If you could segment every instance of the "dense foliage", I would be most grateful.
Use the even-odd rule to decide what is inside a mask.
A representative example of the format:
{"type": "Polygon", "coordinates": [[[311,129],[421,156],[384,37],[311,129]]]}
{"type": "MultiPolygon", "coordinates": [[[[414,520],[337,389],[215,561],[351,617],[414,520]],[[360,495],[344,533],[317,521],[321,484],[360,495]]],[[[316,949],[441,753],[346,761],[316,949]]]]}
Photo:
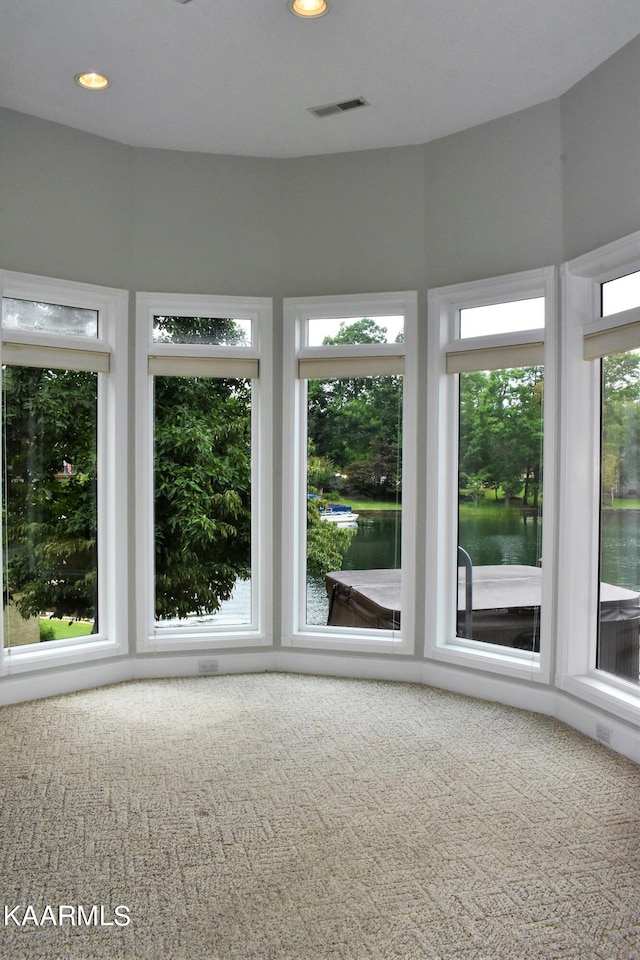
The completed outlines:
{"type": "Polygon", "coordinates": [[[252,384],[245,380],[175,377],[156,377],[154,402],[155,532],[155,557],[156,617],[163,618],[216,612],[221,601],[230,597],[237,578],[246,578],[250,575],[251,479],[250,409],[252,384]]]}
{"type": "Polygon", "coordinates": [[[5,602],[15,600],[19,612],[26,618],[50,610],[57,616],[74,616],[95,619],[97,606],[96,433],[97,375],[85,372],[8,366],[3,370],[6,553],[5,560],[5,602]]]}
{"type": "MultiPolygon", "coordinates": [[[[308,435],[312,442],[313,459],[310,463],[309,475],[312,479],[321,473],[320,464],[333,466],[333,480],[327,470],[323,486],[324,490],[343,489],[347,495],[361,495],[375,499],[396,499],[401,489],[402,376],[370,376],[308,380],[308,435]]],[[[367,317],[347,325],[343,324],[336,337],[327,337],[323,342],[328,345],[374,343],[386,342],[386,330],[367,317]]]]}
{"type": "MultiPolygon", "coordinates": [[[[201,377],[155,376],[154,381],[154,479],[155,612],[157,619],[214,613],[231,594],[237,580],[250,576],[251,539],[251,384],[249,380],[201,377]]],[[[163,342],[236,344],[245,342],[244,332],[234,320],[207,317],[155,317],[154,338],[163,342]]]]}
{"type": "Polygon", "coordinates": [[[351,528],[340,528],[336,524],[322,520],[320,514],[322,503],[317,500],[308,500],[307,505],[307,573],[323,577],[328,571],[341,569],[344,556],[348,549],[352,539],[357,531],[351,528]]]}
{"type": "Polygon", "coordinates": [[[459,457],[460,487],[467,490],[474,496],[486,488],[494,488],[497,497],[499,488],[507,499],[521,495],[523,503],[537,505],[542,479],[543,400],[544,392],[543,368],[536,366],[460,374],[460,408],[459,457]]]}
{"type": "Polygon", "coordinates": [[[616,495],[640,497],[640,397],[640,353],[633,351],[606,357],[603,362],[602,472],[602,487],[605,500],[611,502],[616,495]]]}
{"type": "MultiPolygon", "coordinates": [[[[3,370],[6,540],[5,602],[15,596],[19,612],[26,617],[48,612],[57,617],[96,618],[97,606],[97,522],[96,499],[97,451],[96,430],[97,374],[10,366],[3,370]]],[[[198,377],[156,377],[154,396],[154,497],[156,616],[162,618],[214,612],[231,593],[237,579],[250,575],[251,477],[251,383],[245,380],[198,377]]],[[[164,341],[244,343],[244,332],[230,319],[160,317],[156,319],[156,339],[164,341]]]]}

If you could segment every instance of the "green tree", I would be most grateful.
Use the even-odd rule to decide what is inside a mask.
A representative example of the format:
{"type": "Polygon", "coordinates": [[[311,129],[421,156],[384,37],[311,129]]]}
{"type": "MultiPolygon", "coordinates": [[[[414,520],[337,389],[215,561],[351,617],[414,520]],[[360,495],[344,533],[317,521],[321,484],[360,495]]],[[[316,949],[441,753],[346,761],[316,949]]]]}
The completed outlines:
{"type": "Polygon", "coordinates": [[[523,503],[531,500],[536,505],[542,478],[542,430],[543,376],[541,367],[525,367],[464,374],[460,378],[460,483],[463,487],[468,478],[484,476],[486,485],[497,492],[500,487],[508,498],[523,491],[523,503]]]}
{"type": "Polygon", "coordinates": [[[370,452],[368,457],[347,465],[347,471],[349,487],[355,492],[374,499],[391,499],[401,491],[401,470],[400,453],[398,444],[385,440],[372,440],[369,446],[370,452]]]}
{"type": "Polygon", "coordinates": [[[250,407],[251,387],[248,381],[213,378],[156,377],[154,397],[155,425],[154,473],[155,569],[155,612],[158,619],[216,612],[222,601],[230,597],[237,579],[250,576],[250,532],[251,522],[250,407]]]}
{"type": "Polygon", "coordinates": [[[354,528],[342,528],[333,523],[321,519],[320,511],[322,504],[320,500],[307,500],[307,573],[323,577],[328,571],[341,569],[343,560],[353,537],[358,531],[354,528]]]}
{"type": "MultiPolygon", "coordinates": [[[[4,506],[8,548],[5,559],[5,602],[14,595],[20,613],[26,617],[50,611],[56,616],[95,619],[97,607],[96,430],[97,374],[8,366],[3,370],[6,492],[4,506]]],[[[163,618],[215,612],[231,593],[237,579],[250,575],[250,468],[251,382],[233,378],[155,377],[154,417],[156,617],[163,618]]],[[[156,318],[156,339],[169,342],[244,342],[244,333],[233,320],[202,318],[156,318]]]]}
{"type": "Polygon", "coordinates": [[[640,355],[636,350],[605,357],[602,364],[603,388],[602,446],[601,461],[603,495],[612,499],[620,489],[631,489],[640,490],[640,466],[637,461],[640,448],[640,355]]]}
{"type": "MultiPolygon", "coordinates": [[[[251,385],[249,380],[205,377],[156,377],[154,383],[154,466],[155,612],[157,619],[214,613],[231,594],[237,580],[250,576],[251,485],[251,385]]],[[[246,342],[244,330],[231,319],[192,317],[155,317],[154,337],[164,342],[176,342],[237,344],[246,342]]]]}
{"type": "Polygon", "coordinates": [[[5,495],[3,506],[7,543],[5,562],[4,602],[15,600],[19,612],[26,618],[45,611],[53,611],[57,617],[70,616],[95,619],[97,604],[96,435],[97,375],[89,372],[7,366],[3,369],[5,495]]]}
{"type": "MultiPolygon", "coordinates": [[[[389,495],[400,487],[397,451],[401,446],[402,400],[402,376],[370,376],[366,377],[347,377],[308,381],[308,435],[313,440],[315,454],[330,460],[339,467],[339,472],[347,475],[347,491],[369,495],[389,495]],[[381,472],[376,465],[384,449],[388,468],[381,472]],[[377,470],[378,480],[373,479],[377,470]]],[[[387,342],[387,330],[369,317],[348,324],[343,322],[337,336],[324,339],[324,345],[379,343],[387,342]]]]}
{"type": "Polygon", "coordinates": [[[335,489],[336,485],[336,477],[338,473],[337,467],[330,458],[322,456],[315,455],[315,445],[310,438],[308,444],[307,467],[307,487],[310,492],[324,493],[326,490],[335,489]]]}

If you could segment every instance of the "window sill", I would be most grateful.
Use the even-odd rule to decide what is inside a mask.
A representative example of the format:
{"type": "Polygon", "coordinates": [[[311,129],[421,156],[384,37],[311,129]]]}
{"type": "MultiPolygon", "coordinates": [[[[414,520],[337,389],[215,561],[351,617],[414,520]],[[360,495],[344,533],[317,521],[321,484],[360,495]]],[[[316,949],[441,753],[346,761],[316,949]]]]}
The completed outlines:
{"type": "Polygon", "coordinates": [[[458,638],[456,640],[437,646],[432,655],[432,659],[476,670],[480,669],[485,671],[519,679],[544,683],[550,682],[547,671],[543,669],[539,654],[495,645],[481,645],[458,638]]]}
{"type": "Polygon", "coordinates": [[[6,676],[46,668],[77,664],[119,655],[125,652],[117,642],[98,635],[90,639],[80,638],[73,640],[50,641],[46,643],[30,644],[23,647],[8,648],[4,653],[2,668],[2,675],[6,676]]]}
{"type": "Polygon", "coordinates": [[[273,639],[264,633],[256,630],[252,631],[231,628],[221,632],[208,632],[182,631],[168,632],[151,636],[139,642],[137,650],[141,653],[184,652],[191,650],[207,650],[217,648],[241,647],[271,645],[273,639]]]}
{"type": "Polygon", "coordinates": [[[563,691],[617,716],[620,719],[640,728],[640,687],[621,681],[609,682],[603,674],[595,672],[590,674],[560,678],[556,683],[563,691]]]}
{"type": "Polygon", "coordinates": [[[329,633],[324,628],[317,631],[301,631],[282,638],[282,646],[293,648],[344,651],[352,653],[390,654],[397,655],[413,655],[413,643],[399,635],[385,630],[376,631],[374,636],[371,631],[354,628],[348,633],[329,633]]]}

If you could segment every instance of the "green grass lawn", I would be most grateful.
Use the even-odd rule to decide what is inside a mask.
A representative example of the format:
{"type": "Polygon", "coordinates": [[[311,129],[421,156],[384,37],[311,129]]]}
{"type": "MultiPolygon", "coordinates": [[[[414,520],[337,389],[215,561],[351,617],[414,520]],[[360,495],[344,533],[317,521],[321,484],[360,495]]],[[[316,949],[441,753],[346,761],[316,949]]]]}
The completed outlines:
{"type": "Polygon", "coordinates": [[[479,515],[488,516],[509,512],[521,514],[522,509],[522,503],[513,501],[507,506],[504,501],[484,500],[481,499],[476,505],[472,502],[464,501],[459,504],[459,516],[475,516],[479,515]]]}
{"type": "Polygon", "coordinates": [[[331,503],[344,503],[349,505],[355,512],[368,510],[373,511],[392,510],[401,509],[401,503],[397,504],[391,501],[383,501],[365,500],[349,497],[334,497],[328,494],[325,498],[331,503]]]}
{"type": "Polygon", "coordinates": [[[93,627],[93,621],[78,621],[66,619],[52,619],[48,618],[40,618],[40,623],[41,639],[52,640],[67,639],[80,636],[87,636],[91,634],[93,627]]]}

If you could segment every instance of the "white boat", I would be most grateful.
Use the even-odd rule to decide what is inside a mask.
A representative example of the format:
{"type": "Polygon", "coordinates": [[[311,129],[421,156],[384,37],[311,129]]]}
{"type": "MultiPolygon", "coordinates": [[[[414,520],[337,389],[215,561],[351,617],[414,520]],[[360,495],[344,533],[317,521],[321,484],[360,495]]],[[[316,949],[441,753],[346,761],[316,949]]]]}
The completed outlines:
{"type": "Polygon", "coordinates": [[[320,511],[320,515],[321,519],[335,524],[341,527],[352,527],[357,525],[359,514],[353,512],[350,506],[341,504],[329,504],[327,508],[320,511]]]}

